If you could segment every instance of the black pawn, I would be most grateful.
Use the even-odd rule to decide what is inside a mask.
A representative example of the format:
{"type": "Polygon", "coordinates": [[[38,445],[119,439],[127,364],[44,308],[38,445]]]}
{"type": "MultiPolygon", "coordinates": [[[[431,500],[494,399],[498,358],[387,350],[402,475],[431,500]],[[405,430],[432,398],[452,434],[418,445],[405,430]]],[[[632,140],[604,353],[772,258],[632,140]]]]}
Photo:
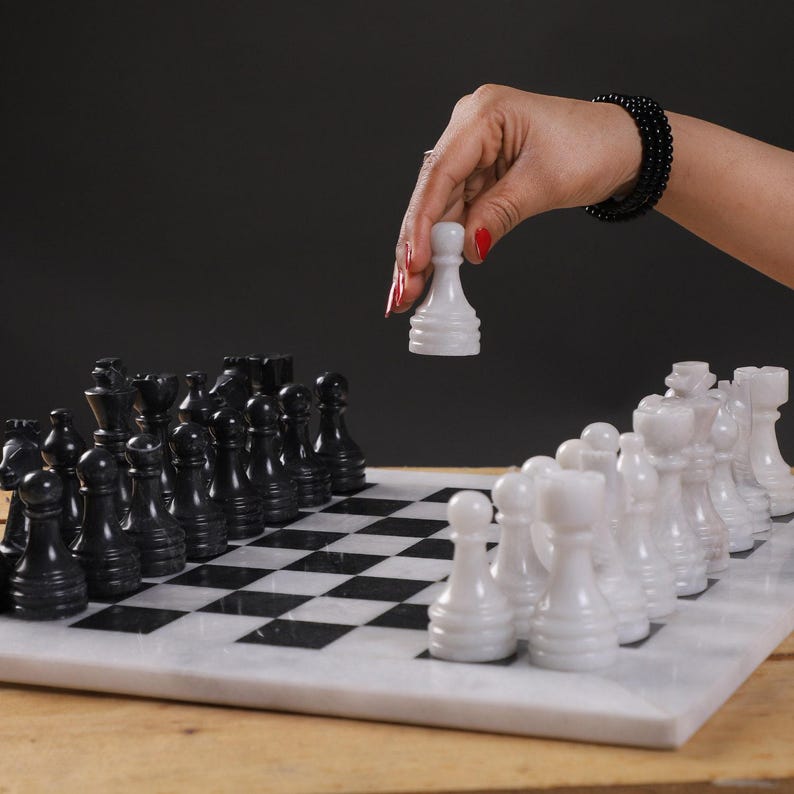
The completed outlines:
{"type": "Polygon", "coordinates": [[[175,473],[168,444],[168,433],[171,416],[169,412],[177,396],[179,385],[177,376],[172,374],[139,374],[131,383],[138,391],[133,405],[139,413],[135,420],[141,432],[155,436],[160,441],[163,452],[163,464],[161,474],[161,487],[163,498],[167,504],[170,500],[174,490],[175,473]]]}
{"type": "Polygon", "coordinates": [[[323,462],[314,451],[309,440],[309,423],[311,415],[312,398],[311,392],[306,386],[299,384],[290,384],[282,387],[278,395],[284,411],[285,432],[281,459],[289,476],[297,482],[299,506],[304,507],[319,506],[331,500],[331,474],[323,462]]]}
{"type": "Polygon", "coordinates": [[[72,410],[60,408],[51,411],[50,418],[52,429],[43,443],[41,453],[44,460],[52,471],[58,474],[63,485],[61,531],[64,542],[67,546],[74,540],[81,528],[83,515],[83,506],[80,494],[80,485],[75,468],[80,457],[86,449],[86,443],[74,427],[72,410]]]}
{"type": "Polygon", "coordinates": [[[133,487],[132,499],[129,512],[122,524],[123,530],[128,533],[140,553],[142,577],[159,577],[180,572],[186,564],[185,533],[177,521],[166,509],[162,499],[160,480],[163,452],[160,442],[153,435],[141,434],[131,438],[126,445],[133,487]]]}
{"type": "Polygon", "coordinates": [[[115,511],[115,493],[117,486],[117,465],[112,455],[104,449],[95,448],[83,453],[77,464],[77,473],[83,486],[81,490],[84,498],[84,512],[82,529],[71,545],[71,550],[85,571],[89,598],[106,598],[129,594],[137,589],[141,582],[140,554],[131,540],[122,530],[115,511]]]}
{"type": "Polygon", "coordinates": [[[92,375],[97,385],[85,391],[85,395],[99,426],[93,435],[95,446],[106,449],[113,455],[118,467],[118,488],[116,494],[116,506],[117,514],[121,519],[130,507],[132,486],[129,474],[129,466],[126,456],[126,443],[131,435],[130,416],[137,391],[130,383],[124,366],[120,358],[110,357],[97,360],[92,375]]]}
{"type": "Polygon", "coordinates": [[[347,408],[349,391],[347,379],[339,373],[327,372],[316,378],[315,389],[320,415],[320,423],[318,436],[315,442],[315,451],[323,461],[331,473],[333,492],[343,494],[362,489],[366,482],[365,471],[366,464],[362,450],[351,437],[346,427],[344,415],[347,408]]]}
{"type": "Polygon", "coordinates": [[[223,510],[226,517],[227,535],[229,539],[236,539],[252,537],[261,533],[264,529],[264,520],[261,499],[247,477],[241,457],[245,439],[245,427],[243,417],[238,411],[225,407],[213,415],[210,426],[211,432],[216,442],[217,456],[215,469],[209,492],[211,499],[223,510]]]}
{"type": "Polygon", "coordinates": [[[208,439],[204,428],[195,423],[184,423],[174,428],[170,436],[170,444],[177,473],[173,498],[168,510],[185,530],[187,559],[192,560],[205,559],[223,553],[227,546],[226,523],[223,511],[209,498],[207,485],[204,479],[203,470],[208,439]]]}
{"type": "Polygon", "coordinates": [[[71,616],[86,609],[88,601],[86,579],[81,566],[64,545],[60,531],[62,484],[58,475],[51,471],[35,471],[25,476],[19,487],[19,494],[25,505],[25,514],[29,522],[30,536],[24,553],[11,575],[9,584],[13,611],[16,616],[29,620],[49,620],[71,616]]]}
{"type": "Polygon", "coordinates": [[[194,371],[186,374],[185,379],[189,390],[188,394],[179,406],[178,416],[181,423],[192,422],[204,428],[207,436],[206,457],[203,469],[205,482],[209,482],[211,480],[215,462],[215,450],[210,437],[208,428],[210,419],[216,409],[206,386],[207,374],[199,371],[194,371]]]}
{"type": "Polygon", "coordinates": [[[5,424],[5,433],[2,460],[0,464],[0,489],[12,492],[3,540],[0,544],[0,551],[11,565],[15,564],[23,554],[28,539],[28,521],[24,512],[24,506],[17,491],[19,484],[26,474],[41,469],[42,461],[40,450],[40,428],[37,420],[21,419],[8,419],[5,424]]]}
{"type": "Polygon", "coordinates": [[[279,458],[281,451],[280,412],[277,399],[260,394],[251,398],[247,404],[245,416],[249,425],[250,455],[247,472],[250,481],[262,499],[265,523],[283,523],[294,519],[298,514],[297,485],[289,476],[279,458]]]}

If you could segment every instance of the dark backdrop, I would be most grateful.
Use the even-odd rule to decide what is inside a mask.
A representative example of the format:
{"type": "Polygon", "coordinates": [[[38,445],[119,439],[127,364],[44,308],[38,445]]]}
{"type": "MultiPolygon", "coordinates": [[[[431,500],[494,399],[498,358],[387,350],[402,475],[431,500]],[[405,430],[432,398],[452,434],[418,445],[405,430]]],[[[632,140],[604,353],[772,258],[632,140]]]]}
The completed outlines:
{"type": "MultiPolygon", "coordinates": [[[[4,3],[0,23],[0,259],[3,371],[0,416],[39,417],[60,404],[74,408],[85,436],[94,426],[83,397],[95,357],[121,354],[132,371],[219,371],[223,354],[268,349],[294,352],[298,379],[309,380],[324,368],[339,369],[351,379],[350,427],[374,464],[509,464],[553,449],[589,421],[604,419],[628,429],[631,409],[644,394],[662,389],[671,361],[705,358],[723,378],[737,365],[772,363],[794,368],[790,334],[793,293],[696,239],[659,215],[618,227],[598,223],[578,209],[550,214],[526,223],[498,246],[482,268],[465,267],[466,293],[482,319],[483,353],[470,359],[423,358],[407,353],[408,315],[382,319],[397,231],[424,150],[433,147],[457,98],[485,81],[584,98],[609,90],[652,95],[669,109],[694,114],[790,149],[794,138],[791,32],[794,28],[794,4],[730,2],[406,2],[402,2],[4,3]]],[[[794,459],[794,419],[784,412],[780,432],[783,452],[794,459]]]]}

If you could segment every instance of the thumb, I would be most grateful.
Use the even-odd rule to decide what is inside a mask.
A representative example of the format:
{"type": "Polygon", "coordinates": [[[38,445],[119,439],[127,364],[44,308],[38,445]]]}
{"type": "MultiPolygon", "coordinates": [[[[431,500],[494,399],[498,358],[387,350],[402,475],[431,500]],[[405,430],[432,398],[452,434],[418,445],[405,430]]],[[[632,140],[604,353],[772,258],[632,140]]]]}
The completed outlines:
{"type": "Polygon", "coordinates": [[[470,204],[467,215],[464,253],[467,259],[475,264],[480,263],[485,259],[491,247],[524,220],[544,210],[540,191],[537,185],[531,184],[526,175],[518,176],[515,171],[509,171],[504,177],[482,193],[470,204]]]}

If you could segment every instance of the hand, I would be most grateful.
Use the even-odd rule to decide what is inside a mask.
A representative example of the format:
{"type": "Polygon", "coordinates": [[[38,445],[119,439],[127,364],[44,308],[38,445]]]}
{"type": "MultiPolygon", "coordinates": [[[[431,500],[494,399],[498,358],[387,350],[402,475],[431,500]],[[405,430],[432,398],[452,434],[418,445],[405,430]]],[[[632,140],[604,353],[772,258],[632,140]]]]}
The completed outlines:
{"type": "Polygon", "coordinates": [[[430,244],[431,225],[442,220],[459,222],[466,228],[464,254],[471,263],[481,263],[492,245],[528,217],[553,209],[597,203],[611,196],[630,193],[640,165],[642,150],[641,138],[632,117],[617,105],[538,95],[503,86],[485,85],[458,101],[446,129],[423,164],[403,221],[396,251],[393,281],[386,312],[407,310],[421,294],[432,271],[430,244]]]}

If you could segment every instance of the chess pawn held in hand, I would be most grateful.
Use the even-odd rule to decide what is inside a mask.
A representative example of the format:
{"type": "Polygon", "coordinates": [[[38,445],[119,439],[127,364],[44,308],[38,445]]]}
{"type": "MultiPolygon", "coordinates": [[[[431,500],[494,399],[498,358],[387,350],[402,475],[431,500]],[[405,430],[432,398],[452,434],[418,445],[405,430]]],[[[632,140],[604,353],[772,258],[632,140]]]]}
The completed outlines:
{"type": "Polygon", "coordinates": [[[480,323],[475,311],[465,298],[460,278],[460,267],[463,261],[464,227],[458,223],[442,222],[434,225],[431,231],[432,264],[434,268],[432,281],[427,297],[410,320],[409,351],[417,354],[447,356],[468,356],[480,354],[480,323]]]}
{"type": "Polygon", "coordinates": [[[598,472],[562,470],[539,477],[536,482],[537,516],[552,529],[554,552],[548,587],[536,606],[530,621],[529,642],[530,661],[534,665],[555,670],[584,672],[606,667],[616,662],[618,647],[617,621],[597,583],[591,553],[593,538],[592,528],[602,515],[604,507],[604,476],[598,472]]]}
{"type": "Polygon", "coordinates": [[[496,584],[489,569],[486,551],[487,534],[493,515],[492,503],[482,493],[475,491],[460,491],[451,498],[447,507],[447,517],[452,529],[450,537],[455,546],[453,565],[446,588],[429,609],[429,650],[433,657],[460,662],[487,662],[506,658],[515,652],[516,644],[513,610],[507,598],[496,584]]]}

